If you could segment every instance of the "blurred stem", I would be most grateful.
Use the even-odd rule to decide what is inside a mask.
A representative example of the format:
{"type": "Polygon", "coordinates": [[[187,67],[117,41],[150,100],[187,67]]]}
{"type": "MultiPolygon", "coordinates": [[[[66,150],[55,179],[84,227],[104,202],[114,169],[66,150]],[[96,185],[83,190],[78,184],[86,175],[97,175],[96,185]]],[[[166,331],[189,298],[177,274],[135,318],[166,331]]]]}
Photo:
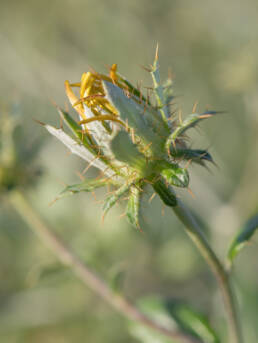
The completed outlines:
{"type": "Polygon", "coordinates": [[[53,233],[31,206],[21,191],[14,191],[10,193],[9,200],[13,207],[28,225],[39,237],[45,244],[56,256],[63,264],[69,266],[81,281],[94,292],[106,301],[119,312],[129,319],[140,323],[174,340],[185,343],[201,343],[200,341],[185,334],[177,331],[173,331],[148,317],[143,313],[139,311],[136,307],[120,294],[116,293],[83,262],[53,233]]]}
{"type": "Polygon", "coordinates": [[[187,207],[178,199],[177,206],[173,207],[172,208],[177,216],[184,225],[184,227],[188,235],[194,243],[199,251],[202,255],[210,267],[216,278],[222,293],[224,303],[227,314],[227,318],[229,327],[229,332],[230,336],[229,343],[243,343],[242,334],[237,312],[236,307],[235,297],[230,283],[229,276],[226,272],[224,267],[210,246],[203,234],[199,225],[194,217],[187,207]]]}

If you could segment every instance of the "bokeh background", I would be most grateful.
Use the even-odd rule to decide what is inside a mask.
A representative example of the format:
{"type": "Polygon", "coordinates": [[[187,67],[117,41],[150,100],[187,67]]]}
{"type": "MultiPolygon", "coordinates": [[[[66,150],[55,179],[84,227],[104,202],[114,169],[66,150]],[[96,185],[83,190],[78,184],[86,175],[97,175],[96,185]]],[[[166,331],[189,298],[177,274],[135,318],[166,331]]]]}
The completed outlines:
{"type": "MultiPolygon", "coordinates": [[[[198,310],[208,315],[214,327],[220,330],[221,338],[225,337],[225,325],[223,308],[216,284],[206,265],[169,209],[165,209],[157,197],[149,204],[147,196],[143,207],[144,233],[134,231],[120,215],[124,212],[123,204],[113,209],[104,222],[100,221],[103,191],[97,191],[97,201],[89,194],[82,194],[61,200],[49,207],[49,204],[63,188],[63,185],[80,181],[77,174],[86,167],[78,158],[68,155],[64,147],[40,127],[32,118],[59,126],[59,120],[52,102],[64,106],[68,103],[64,93],[63,80],[78,81],[82,73],[92,67],[99,71],[105,71],[108,64],[117,63],[121,73],[134,83],[140,80],[147,86],[151,83],[149,75],[141,66],[150,64],[153,60],[155,48],[158,41],[162,77],[166,77],[170,67],[174,76],[178,107],[185,114],[190,113],[193,103],[198,100],[200,111],[207,107],[227,112],[202,124],[200,128],[191,133],[194,147],[209,148],[217,165],[206,170],[197,166],[191,168],[191,186],[194,198],[185,191],[182,197],[206,223],[208,237],[220,256],[224,259],[230,240],[245,220],[258,210],[258,57],[258,2],[254,0],[237,1],[143,0],[50,0],[43,1],[27,0],[0,0],[0,100],[1,112],[19,113],[26,138],[41,137],[44,141],[37,159],[44,171],[35,187],[27,191],[27,196],[41,215],[86,262],[108,281],[120,270],[124,273],[123,292],[135,302],[143,296],[153,294],[185,300],[198,310]]],[[[2,343],[138,342],[127,330],[127,323],[123,318],[77,280],[73,273],[59,264],[54,256],[27,227],[6,201],[0,203],[0,339],[2,343]]],[[[256,343],[258,335],[258,241],[257,236],[235,261],[234,279],[241,310],[246,343],[256,343]]],[[[97,175],[92,167],[87,176],[97,175]]]]}

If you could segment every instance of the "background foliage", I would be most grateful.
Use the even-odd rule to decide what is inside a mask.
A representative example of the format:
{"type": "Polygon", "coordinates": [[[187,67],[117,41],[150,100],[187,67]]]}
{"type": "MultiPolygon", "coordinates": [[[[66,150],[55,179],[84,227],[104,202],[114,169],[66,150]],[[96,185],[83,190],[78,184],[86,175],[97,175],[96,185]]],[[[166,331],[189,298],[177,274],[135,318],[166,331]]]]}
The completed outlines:
{"type": "MultiPolygon", "coordinates": [[[[36,208],[58,233],[100,274],[111,281],[118,272],[124,271],[122,289],[133,301],[151,293],[179,299],[184,298],[197,309],[207,314],[218,329],[225,333],[223,308],[213,277],[169,210],[163,208],[157,196],[149,205],[147,196],[144,208],[145,228],[142,234],[132,229],[121,215],[123,207],[113,209],[102,225],[100,221],[102,192],[97,191],[95,200],[91,195],[83,194],[61,200],[50,207],[48,205],[63,188],[64,183],[79,182],[77,171],[81,172],[86,167],[78,158],[67,155],[64,147],[33,122],[32,117],[58,126],[58,117],[51,101],[63,106],[67,102],[63,86],[64,80],[77,81],[90,66],[99,71],[104,71],[107,64],[118,63],[119,71],[132,82],[143,80],[144,85],[151,85],[150,77],[140,66],[152,63],[156,42],[160,45],[161,73],[165,79],[170,66],[174,75],[178,106],[185,114],[190,113],[193,104],[197,99],[201,109],[225,110],[228,112],[204,123],[199,130],[192,132],[193,141],[209,148],[217,164],[208,171],[198,167],[191,168],[191,188],[195,197],[184,191],[182,197],[208,224],[207,234],[220,256],[224,256],[232,236],[245,220],[258,210],[257,176],[258,118],[257,112],[258,72],[258,4],[256,0],[236,1],[184,1],[88,0],[16,1],[0,2],[0,71],[1,75],[0,94],[1,112],[19,113],[25,135],[46,138],[38,160],[45,170],[36,188],[28,191],[28,195],[36,208]]],[[[0,340],[6,343],[15,343],[122,342],[137,342],[128,332],[126,323],[120,316],[77,281],[73,274],[58,264],[55,258],[31,233],[6,203],[2,202],[0,207],[0,340]]],[[[246,342],[255,343],[258,334],[257,317],[258,300],[257,235],[249,247],[237,258],[234,271],[246,342]]],[[[92,168],[87,175],[96,175],[92,168]]]]}

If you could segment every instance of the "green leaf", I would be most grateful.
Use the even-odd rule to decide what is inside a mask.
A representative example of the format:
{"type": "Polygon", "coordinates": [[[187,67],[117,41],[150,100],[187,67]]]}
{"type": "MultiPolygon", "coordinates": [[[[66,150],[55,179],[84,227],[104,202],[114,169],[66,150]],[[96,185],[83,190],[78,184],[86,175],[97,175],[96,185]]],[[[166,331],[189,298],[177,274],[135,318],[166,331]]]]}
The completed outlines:
{"type": "MultiPolygon", "coordinates": [[[[140,310],[149,317],[161,325],[172,329],[170,330],[175,330],[175,324],[169,315],[163,303],[160,298],[154,297],[146,297],[137,302],[137,304],[140,310]]],[[[178,343],[178,340],[173,340],[165,336],[158,332],[147,327],[142,325],[139,321],[129,321],[128,323],[129,331],[133,337],[134,337],[142,343],[178,343]]]]}
{"type": "Polygon", "coordinates": [[[75,194],[81,192],[91,192],[98,188],[99,188],[111,183],[111,180],[109,179],[89,179],[82,182],[82,183],[70,185],[65,188],[60,194],[57,199],[59,199],[63,197],[75,194]]]}
{"type": "Polygon", "coordinates": [[[121,269],[121,267],[119,268],[114,269],[116,270],[112,270],[109,280],[109,284],[112,290],[117,293],[121,293],[123,288],[126,275],[125,270],[121,269]]]}
{"type": "Polygon", "coordinates": [[[219,343],[220,341],[214,330],[210,326],[209,322],[205,316],[194,310],[189,306],[181,302],[175,301],[166,301],[166,307],[170,315],[174,320],[177,324],[180,329],[185,332],[200,339],[205,343],[219,343]]]}
{"type": "MultiPolygon", "coordinates": [[[[176,330],[184,332],[185,334],[198,340],[203,343],[219,343],[220,341],[218,337],[206,318],[205,316],[194,310],[187,304],[177,301],[165,300],[158,297],[147,297],[142,299],[137,303],[141,311],[160,324],[172,330],[176,330]]],[[[172,340],[167,338],[162,335],[157,333],[150,329],[142,326],[141,324],[134,322],[130,322],[129,327],[131,334],[142,342],[145,343],[161,343],[176,342],[179,340],[172,340]]]]}
{"type": "Polygon", "coordinates": [[[212,111],[206,111],[205,113],[199,114],[195,113],[188,116],[182,123],[178,125],[168,138],[166,142],[166,146],[167,150],[169,150],[172,143],[174,144],[175,141],[179,136],[184,134],[188,129],[192,128],[197,125],[200,121],[211,117],[220,112],[212,111]]]}
{"type": "Polygon", "coordinates": [[[229,265],[231,265],[233,261],[236,256],[248,243],[254,234],[256,230],[258,227],[258,214],[256,214],[248,220],[245,224],[240,230],[232,242],[229,249],[228,254],[227,256],[229,265]]]}
{"type": "Polygon", "coordinates": [[[141,190],[136,187],[132,187],[127,205],[127,207],[126,214],[129,221],[134,227],[138,229],[140,228],[139,221],[139,213],[140,203],[140,199],[141,193],[140,195],[141,190]]]}
{"type": "Polygon", "coordinates": [[[126,131],[119,131],[116,135],[112,140],[110,146],[111,149],[116,159],[120,161],[124,162],[135,168],[141,171],[144,167],[146,162],[145,156],[141,153],[139,151],[136,144],[133,143],[129,135],[126,131]]]}
{"type": "Polygon", "coordinates": [[[170,148],[170,153],[172,157],[179,159],[190,160],[195,163],[197,163],[203,166],[205,161],[212,162],[213,162],[212,156],[205,150],[197,149],[181,149],[177,147],[178,148],[174,149],[172,148],[174,147],[170,148]]]}
{"type": "Polygon", "coordinates": [[[111,195],[106,198],[104,202],[103,211],[103,218],[107,213],[115,204],[121,197],[127,193],[132,184],[133,183],[127,183],[129,184],[125,184],[119,188],[111,195]]]}
{"type": "Polygon", "coordinates": [[[160,197],[163,202],[168,206],[173,207],[177,205],[177,201],[176,196],[174,192],[170,186],[165,183],[161,178],[160,180],[154,181],[153,185],[152,185],[154,189],[160,197]]]}
{"type": "Polygon", "coordinates": [[[121,119],[131,128],[135,131],[135,134],[139,136],[145,143],[151,143],[151,149],[160,154],[162,151],[163,140],[162,136],[164,136],[166,131],[164,132],[165,128],[163,123],[155,112],[151,109],[135,102],[132,98],[128,98],[124,93],[122,89],[115,85],[111,83],[106,81],[102,81],[104,86],[107,97],[112,104],[117,110],[121,119]],[[155,130],[160,134],[155,134],[155,130]]]}
{"type": "Polygon", "coordinates": [[[162,170],[161,174],[169,184],[170,184],[177,187],[188,187],[189,183],[189,174],[187,170],[188,169],[177,167],[179,166],[172,166],[168,169],[166,169],[162,170]]]}

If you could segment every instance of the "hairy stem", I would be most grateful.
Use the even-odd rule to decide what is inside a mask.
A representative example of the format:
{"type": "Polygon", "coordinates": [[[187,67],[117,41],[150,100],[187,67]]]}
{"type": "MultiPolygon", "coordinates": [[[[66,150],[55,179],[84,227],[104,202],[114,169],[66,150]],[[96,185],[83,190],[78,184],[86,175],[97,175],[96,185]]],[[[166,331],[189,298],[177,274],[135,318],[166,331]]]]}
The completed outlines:
{"type": "Polygon", "coordinates": [[[235,299],[229,278],[222,264],[214,252],[205,238],[197,222],[190,211],[186,207],[178,198],[177,206],[173,207],[172,208],[177,216],[181,221],[184,225],[186,232],[191,239],[210,267],[215,276],[220,287],[225,307],[227,313],[227,317],[229,328],[229,343],[243,343],[242,333],[237,313],[235,299]]]}
{"type": "Polygon", "coordinates": [[[45,244],[56,256],[63,264],[69,266],[72,270],[83,283],[94,292],[100,296],[119,312],[130,320],[136,321],[156,331],[173,340],[178,340],[178,342],[189,343],[201,343],[199,340],[181,332],[175,331],[153,320],[140,311],[139,309],[120,294],[116,293],[83,262],[53,233],[34,210],[21,192],[14,191],[9,195],[9,200],[13,207],[28,225],[39,237],[45,244]]]}

